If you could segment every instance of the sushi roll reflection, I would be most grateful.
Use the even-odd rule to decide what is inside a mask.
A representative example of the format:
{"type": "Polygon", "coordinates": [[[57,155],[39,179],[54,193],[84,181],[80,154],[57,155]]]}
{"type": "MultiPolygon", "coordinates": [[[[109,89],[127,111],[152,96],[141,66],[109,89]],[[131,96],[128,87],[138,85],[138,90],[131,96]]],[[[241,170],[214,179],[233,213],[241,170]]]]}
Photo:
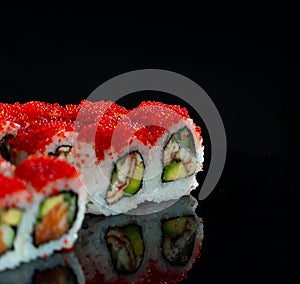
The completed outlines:
{"type": "Polygon", "coordinates": [[[181,281],[187,274],[200,254],[200,250],[202,246],[203,232],[202,220],[196,215],[195,210],[198,202],[191,196],[184,196],[172,206],[162,211],[155,214],[141,215],[122,215],[107,217],[106,218],[92,215],[87,215],[80,233],[78,241],[75,246],[75,251],[81,264],[85,268],[86,283],[93,283],[96,281],[103,283],[173,283],[181,281]]]}
{"type": "Polygon", "coordinates": [[[121,274],[131,273],[136,271],[139,267],[142,261],[143,256],[144,252],[144,246],[141,228],[135,224],[131,224],[124,227],[117,227],[117,226],[109,228],[105,237],[111,256],[114,266],[117,272],[121,274]]]}

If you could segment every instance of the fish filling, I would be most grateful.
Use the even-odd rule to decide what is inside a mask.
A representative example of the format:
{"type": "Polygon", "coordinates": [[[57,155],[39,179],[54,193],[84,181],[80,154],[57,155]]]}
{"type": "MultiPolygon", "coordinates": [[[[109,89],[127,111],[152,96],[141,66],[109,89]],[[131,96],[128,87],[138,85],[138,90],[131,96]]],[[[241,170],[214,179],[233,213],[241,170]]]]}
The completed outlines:
{"type": "Polygon", "coordinates": [[[164,148],[163,157],[163,166],[162,181],[165,182],[172,181],[185,178],[192,175],[196,172],[197,167],[197,163],[195,147],[193,136],[190,130],[186,126],[177,132],[173,134],[164,148]]]}
{"type": "Polygon", "coordinates": [[[69,191],[45,198],[41,203],[38,214],[37,221],[34,228],[33,236],[35,245],[38,246],[49,241],[54,240],[58,238],[67,232],[71,227],[76,217],[77,211],[77,195],[74,193],[69,191]]]}
{"type": "Polygon", "coordinates": [[[184,216],[182,217],[165,220],[162,224],[163,237],[162,248],[162,253],[165,259],[172,265],[178,265],[182,266],[186,265],[191,257],[193,251],[195,240],[197,224],[193,216],[184,216]]]}
{"type": "Polygon", "coordinates": [[[141,264],[143,258],[144,250],[144,245],[142,233],[141,229],[138,225],[133,224],[123,227],[110,227],[107,232],[106,237],[106,241],[112,260],[114,266],[116,271],[120,274],[124,274],[131,273],[137,271],[141,264]]]}
{"type": "Polygon", "coordinates": [[[136,151],[125,155],[118,160],[114,167],[112,174],[110,185],[106,195],[106,200],[108,204],[113,204],[119,201],[124,195],[129,196],[136,194],[140,189],[142,187],[142,183],[144,171],[145,168],[142,156],[139,152],[136,151]]]}
{"type": "Polygon", "coordinates": [[[23,213],[23,211],[19,209],[15,208],[10,208],[8,209],[4,209],[0,210],[0,255],[4,254],[5,252],[9,250],[13,250],[14,246],[14,242],[17,234],[17,229],[22,219],[23,213]]]}

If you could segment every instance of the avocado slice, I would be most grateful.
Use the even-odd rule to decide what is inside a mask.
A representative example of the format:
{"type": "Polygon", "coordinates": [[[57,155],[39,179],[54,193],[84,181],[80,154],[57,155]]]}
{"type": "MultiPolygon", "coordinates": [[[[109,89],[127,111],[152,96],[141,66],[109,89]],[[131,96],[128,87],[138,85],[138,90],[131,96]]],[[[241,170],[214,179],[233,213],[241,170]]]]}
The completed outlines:
{"type": "Polygon", "coordinates": [[[176,218],[168,220],[163,223],[163,233],[171,238],[176,238],[182,235],[186,226],[187,221],[187,217],[178,217],[180,218],[176,218]]]}
{"type": "Polygon", "coordinates": [[[144,252],[144,245],[142,235],[140,228],[136,225],[127,225],[123,230],[126,236],[130,241],[133,247],[134,251],[137,256],[142,256],[144,252]]]}
{"type": "Polygon", "coordinates": [[[134,195],[132,194],[134,194],[140,189],[142,181],[144,170],[144,165],[141,161],[135,168],[133,176],[129,184],[125,190],[124,192],[128,194],[134,195]]]}
{"type": "Polygon", "coordinates": [[[15,237],[16,234],[14,229],[9,225],[5,224],[1,224],[0,226],[0,230],[2,233],[2,235],[3,241],[7,248],[9,249],[13,247],[13,244],[15,237]]]}
{"type": "Polygon", "coordinates": [[[64,194],[59,194],[54,196],[48,197],[45,199],[43,201],[40,207],[40,210],[38,218],[41,219],[45,216],[47,215],[47,213],[57,205],[64,201],[64,194]]]}
{"type": "Polygon", "coordinates": [[[169,166],[165,167],[163,171],[162,181],[172,181],[184,178],[188,176],[187,170],[186,169],[182,162],[174,161],[172,161],[169,166]]]}
{"type": "Polygon", "coordinates": [[[18,226],[20,223],[21,222],[23,213],[22,210],[14,208],[9,208],[11,209],[8,209],[0,211],[0,217],[1,223],[13,226],[18,226]]]}

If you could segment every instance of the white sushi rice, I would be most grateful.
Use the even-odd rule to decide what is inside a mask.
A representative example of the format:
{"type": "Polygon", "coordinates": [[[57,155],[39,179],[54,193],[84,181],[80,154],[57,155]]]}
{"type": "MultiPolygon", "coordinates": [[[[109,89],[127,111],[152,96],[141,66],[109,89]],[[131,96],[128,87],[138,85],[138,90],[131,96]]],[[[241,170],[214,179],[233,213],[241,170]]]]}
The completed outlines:
{"type": "MultiPolygon", "coordinates": [[[[158,203],[170,200],[177,200],[182,196],[187,195],[198,186],[196,178],[196,173],[202,170],[202,164],[204,160],[204,147],[195,130],[195,126],[192,119],[182,120],[171,128],[158,140],[154,146],[148,147],[138,140],[134,140],[131,144],[123,148],[119,154],[115,154],[113,148],[106,150],[104,158],[98,164],[95,149],[95,143],[87,143],[79,140],[74,147],[75,154],[74,155],[75,159],[74,164],[78,170],[82,172],[82,183],[88,193],[89,202],[87,208],[87,212],[95,214],[103,214],[107,216],[130,212],[131,215],[136,213],[132,210],[139,207],[139,205],[147,201],[158,203]],[[171,136],[185,126],[189,128],[192,134],[195,143],[196,159],[196,172],[191,176],[177,180],[163,183],[161,179],[163,170],[162,160],[164,148],[171,136]],[[111,176],[116,162],[123,156],[133,151],[137,151],[142,155],[145,166],[142,187],[135,195],[129,196],[124,196],[117,202],[111,205],[106,202],[105,197],[110,185],[111,176]]],[[[138,208],[137,212],[142,211],[138,208]]],[[[147,214],[152,212],[148,210],[147,214]]]]}

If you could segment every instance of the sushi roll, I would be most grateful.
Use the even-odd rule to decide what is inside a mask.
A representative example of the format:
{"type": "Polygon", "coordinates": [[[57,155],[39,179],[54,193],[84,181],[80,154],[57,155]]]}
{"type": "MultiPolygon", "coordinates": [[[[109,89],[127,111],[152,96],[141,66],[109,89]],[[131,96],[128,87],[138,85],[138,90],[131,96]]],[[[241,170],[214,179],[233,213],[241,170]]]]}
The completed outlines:
{"type": "Polygon", "coordinates": [[[140,215],[125,215],[111,216],[106,218],[92,215],[87,215],[82,228],[80,232],[78,241],[75,246],[75,251],[82,266],[85,267],[85,275],[86,283],[94,283],[94,281],[98,281],[102,283],[174,283],[183,279],[187,274],[200,254],[203,236],[203,226],[202,221],[195,213],[197,202],[193,197],[185,196],[180,199],[172,206],[156,214],[140,215]],[[170,242],[167,238],[171,238],[170,242]]]}
{"type": "Polygon", "coordinates": [[[33,204],[33,196],[31,191],[26,188],[23,182],[15,178],[10,178],[0,174],[0,181],[1,185],[0,194],[0,271],[7,269],[16,267],[23,259],[26,253],[26,229],[30,221],[30,211],[33,204]]]}
{"type": "Polygon", "coordinates": [[[78,136],[77,144],[74,150],[74,164],[83,174],[83,183],[89,194],[88,212],[95,214],[115,215],[127,212],[134,214],[132,210],[147,202],[160,203],[171,200],[175,201],[197,187],[196,174],[202,170],[203,156],[203,149],[201,131],[200,127],[196,126],[188,114],[187,110],[175,105],[168,105],[156,102],[144,102],[131,111],[121,111],[115,108],[115,115],[106,113],[95,123],[82,128],[78,136]]]}
{"type": "Polygon", "coordinates": [[[27,243],[27,249],[28,253],[23,260],[28,261],[38,257],[50,255],[54,251],[65,249],[72,249],[84,217],[86,200],[86,194],[81,185],[77,171],[70,165],[66,162],[53,157],[30,157],[16,167],[15,176],[24,181],[33,193],[34,199],[34,203],[31,208],[31,226],[28,226],[28,235],[30,239],[27,243]]]}

